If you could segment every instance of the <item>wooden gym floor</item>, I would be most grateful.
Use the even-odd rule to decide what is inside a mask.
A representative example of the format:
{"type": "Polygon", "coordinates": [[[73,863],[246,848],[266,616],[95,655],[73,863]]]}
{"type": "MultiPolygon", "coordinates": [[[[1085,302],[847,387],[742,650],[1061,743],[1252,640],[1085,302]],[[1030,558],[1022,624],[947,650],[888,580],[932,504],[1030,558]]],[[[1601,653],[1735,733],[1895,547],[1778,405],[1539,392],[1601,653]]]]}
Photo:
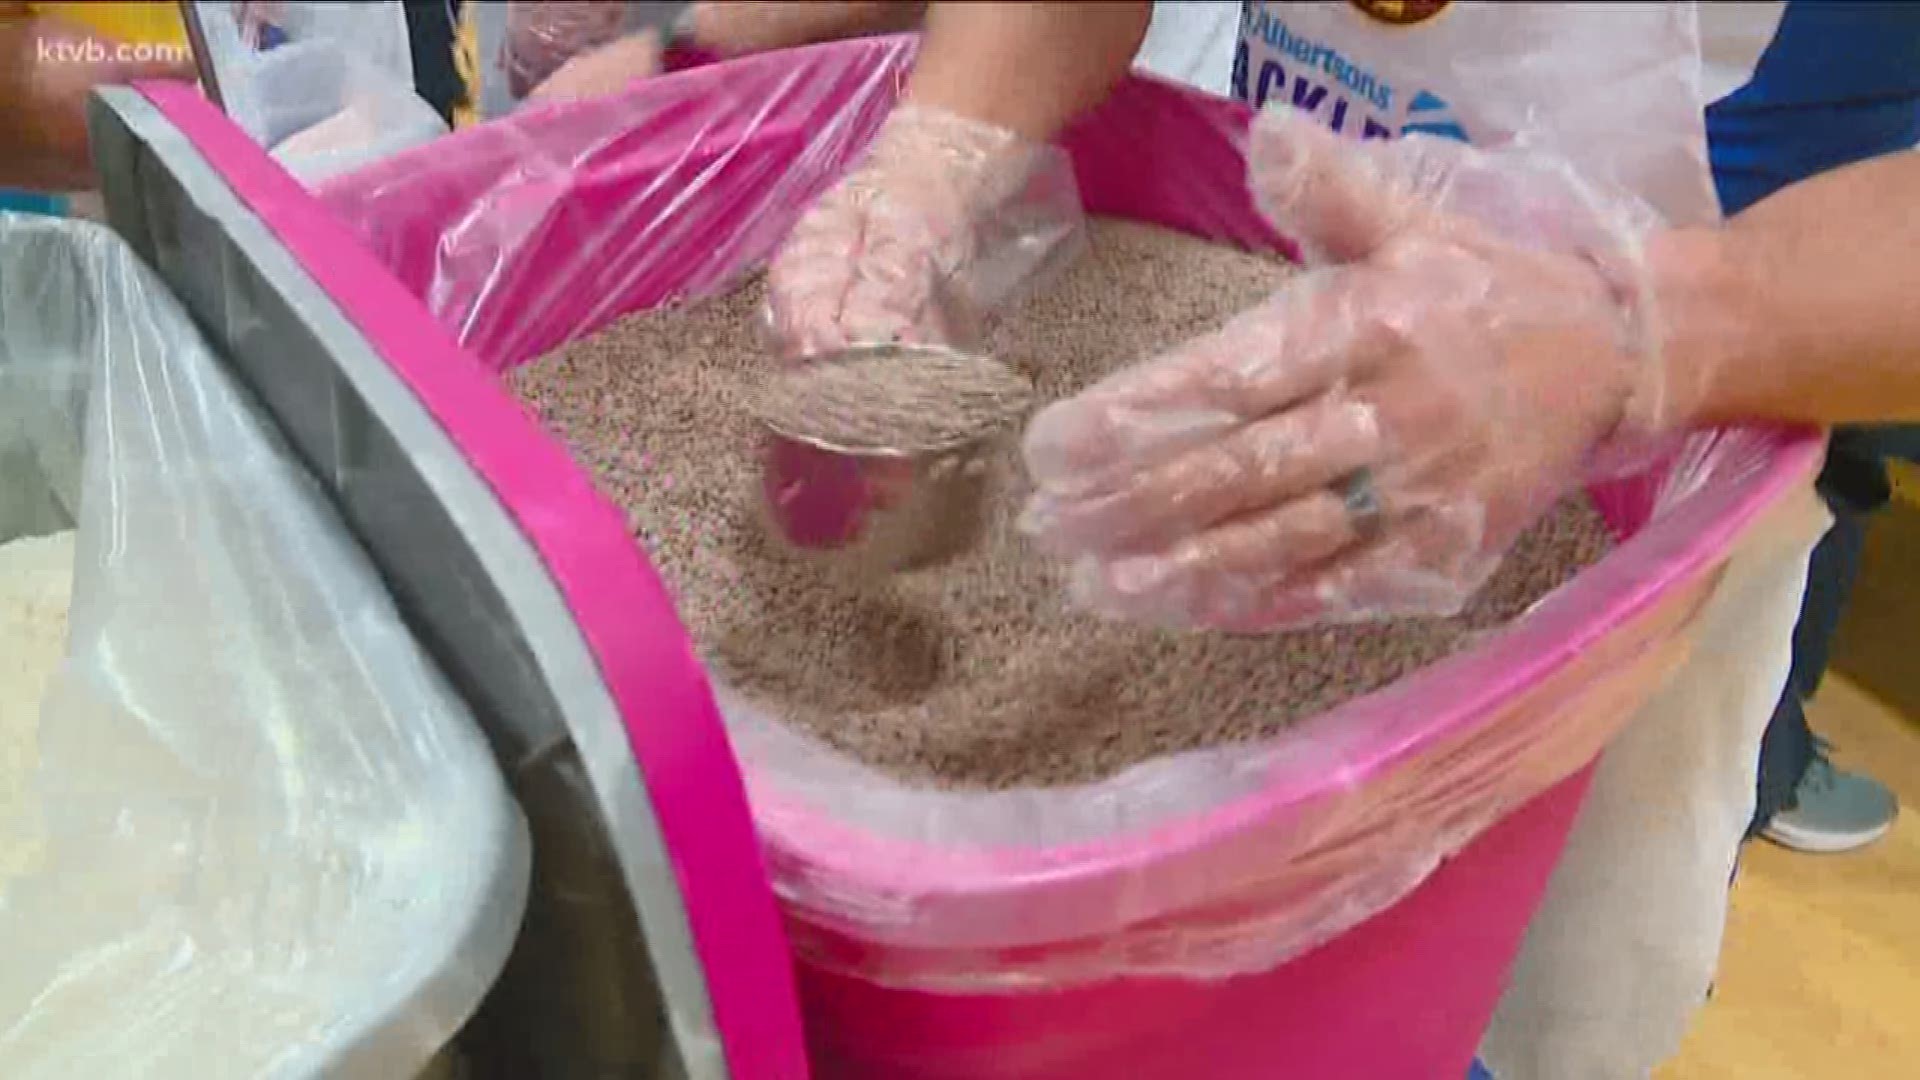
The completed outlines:
{"type": "Polygon", "coordinates": [[[1920,725],[1844,679],[1831,676],[1810,708],[1812,727],[1837,745],[1836,761],[1865,769],[1900,793],[1904,809],[1891,835],[1865,851],[1837,856],[1797,855],[1763,843],[1749,846],[1732,899],[1728,935],[1714,998],[1700,1014],[1682,1056],[1658,1074],[1659,1080],[1893,1080],[1920,1075],[1920,725]]]}

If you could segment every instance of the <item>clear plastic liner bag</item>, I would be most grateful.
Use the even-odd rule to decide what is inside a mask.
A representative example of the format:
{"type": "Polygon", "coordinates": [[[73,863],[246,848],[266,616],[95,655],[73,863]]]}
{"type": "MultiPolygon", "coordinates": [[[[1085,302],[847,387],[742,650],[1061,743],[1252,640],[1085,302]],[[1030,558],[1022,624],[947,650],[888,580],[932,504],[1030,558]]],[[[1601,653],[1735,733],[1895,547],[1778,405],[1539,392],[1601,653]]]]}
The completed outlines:
{"type": "Polygon", "coordinates": [[[0,216],[0,540],[78,530],[66,655],[41,706],[32,811],[2,844],[31,854],[0,887],[0,1073],[9,1077],[411,1075],[432,1060],[478,1003],[510,949],[524,900],[529,854],[524,824],[470,715],[407,631],[375,572],[314,483],[162,283],[116,236],[96,225],[0,216]]]}
{"type": "Polygon", "coordinates": [[[401,280],[488,367],[501,371],[591,333],[630,312],[678,297],[710,295],[737,281],[741,268],[763,264],[803,210],[833,186],[889,113],[911,50],[897,39],[858,42],[862,63],[835,63],[817,49],[761,57],[700,69],[701,77],[656,79],[620,96],[505,118],[457,133],[437,167],[408,154],[320,186],[319,194],[401,280]],[[614,174],[637,163],[647,168],[630,182],[614,174]],[[635,94],[646,102],[644,114],[632,114],[635,94]],[[810,161],[808,168],[790,168],[794,156],[810,161]],[[714,216],[728,206],[739,215],[714,216]]]}
{"type": "Polygon", "coordinates": [[[415,92],[408,29],[402,4],[391,2],[311,3],[202,0],[197,7],[224,106],[230,117],[304,182],[313,183],[446,134],[449,128],[434,109],[415,92]]]}
{"type": "MultiPolygon", "coordinates": [[[[1813,433],[1742,429],[1698,434],[1639,474],[1593,488],[1594,499],[1622,539],[1617,549],[1514,623],[1461,654],[1262,741],[1160,758],[1095,784],[995,792],[933,790],[883,777],[713,686],[746,778],[770,868],[805,964],[894,986],[949,991],[1058,987],[1132,976],[1217,978],[1273,968],[1396,903],[1497,820],[1589,765],[1650,692],[1687,658],[1693,628],[1726,560],[1783,494],[1805,484],[1819,452],[1813,433]]],[[[774,257],[796,221],[851,167],[891,111],[914,51],[911,39],[873,39],[755,57],[661,77],[609,99],[513,116],[454,136],[427,154],[404,155],[322,188],[321,197],[487,368],[504,372],[636,311],[722,291],[774,257]]],[[[1252,249],[1293,250],[1256,211],[1247,186],[1245,107],[1138,77],[1062,136],[1086,213],[1129,218],[1252,249]]]]}

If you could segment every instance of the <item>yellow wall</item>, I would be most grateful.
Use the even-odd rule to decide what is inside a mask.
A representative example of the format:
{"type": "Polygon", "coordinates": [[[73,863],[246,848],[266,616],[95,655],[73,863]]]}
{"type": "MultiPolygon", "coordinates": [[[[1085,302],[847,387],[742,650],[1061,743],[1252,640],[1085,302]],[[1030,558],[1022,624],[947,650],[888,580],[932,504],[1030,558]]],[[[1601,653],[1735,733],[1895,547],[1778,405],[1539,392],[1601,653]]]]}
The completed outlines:
{"type": "Polygon", "coordinates": [[[65,2],[31,3],[28,7],[39,13],[59,17],[87,27],[98,34],[128,43],[163,45],[184,48],[187,44],[187,37],[177,3],[156,2],[65,2]]]}
{"type": "Polygon", "coordinates": [[[466,90],[464,101],[455,108],[454,125],[457,129],[469,126],[477,121],[477,105],[480,99],[479,31],[473,4],[464,4],[462,8],[454,44],[455,64],[466,90]]]}
{"type": "Polygon", "coordinates": [[[1889,469],[1895,499],[1909,508],[1920,509],[1920,468],[1907,462],[1897,461],[1891,464],[1889,469]]]}

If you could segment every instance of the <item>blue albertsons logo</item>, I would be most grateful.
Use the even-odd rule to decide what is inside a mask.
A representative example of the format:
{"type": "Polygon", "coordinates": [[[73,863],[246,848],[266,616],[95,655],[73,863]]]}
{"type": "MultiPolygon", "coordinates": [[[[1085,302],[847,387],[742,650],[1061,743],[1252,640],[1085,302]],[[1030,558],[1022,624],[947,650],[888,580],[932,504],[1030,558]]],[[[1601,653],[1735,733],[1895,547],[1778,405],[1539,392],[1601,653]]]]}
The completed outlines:
{"type": "Polygon", "coordinates": [[[1452,118],[1449,104],[1429,91],[1419,91],[1408,106],[1406,122],[1397,129],[1391,123],[1398,91],[1373,71],[1350,60],[1337,50],[1294,33],[1262,4],[1247,4],[1243,10],[1241,38],[1237,48],[1232,75],[1233,96],[1263,109],[1269,101],[1282,100],[1323,120],[1335,133],[1356,130],[1362,139],[1383,138],[1411,132],[1468,142],[1467,132],[1452,118]],[[1264,43],[1269,51],[1254,71],[1249,46],[1255,39],[1264,43]]]}
{"type": "Polygon", "coordinates": [[[1421,91],[1410,104],[1408,120],[1401,128],[1401,134],[1419,133],[1466,142],[1470,141],[1464,129],[1448,115],[1451,107],[1431,92],[1421,91]]]}

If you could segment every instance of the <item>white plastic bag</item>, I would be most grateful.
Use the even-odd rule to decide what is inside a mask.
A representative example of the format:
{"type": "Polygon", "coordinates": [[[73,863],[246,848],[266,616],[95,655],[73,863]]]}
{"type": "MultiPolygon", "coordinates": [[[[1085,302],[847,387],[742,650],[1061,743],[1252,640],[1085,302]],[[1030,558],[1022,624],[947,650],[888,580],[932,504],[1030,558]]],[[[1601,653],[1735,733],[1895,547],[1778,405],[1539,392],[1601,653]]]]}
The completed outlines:
{"type": "Polygon", "coordinates": [[[398,2],[288,3],[199,2],[197,6],[224,108],[237,124],[304,182],[311,184],[447,134],[447,123],[413,90],[413,71],[404,8],[398,2]]]}
{"type": "Polygon", "coordinates": [[[524,903],[530,854],[523,821],[469,712],[407,630],[377,573],[319,488],[162,282],[114,235],[96,224],[0,215],[0,540],[78,529],[67,653],[42,703],[30,811],[0,848],[27,852],[26,864],[0,883],[0,1072],[5,1078],[410,1076],[428,1062],[475,1008],[508,954],[524,903]]]}

